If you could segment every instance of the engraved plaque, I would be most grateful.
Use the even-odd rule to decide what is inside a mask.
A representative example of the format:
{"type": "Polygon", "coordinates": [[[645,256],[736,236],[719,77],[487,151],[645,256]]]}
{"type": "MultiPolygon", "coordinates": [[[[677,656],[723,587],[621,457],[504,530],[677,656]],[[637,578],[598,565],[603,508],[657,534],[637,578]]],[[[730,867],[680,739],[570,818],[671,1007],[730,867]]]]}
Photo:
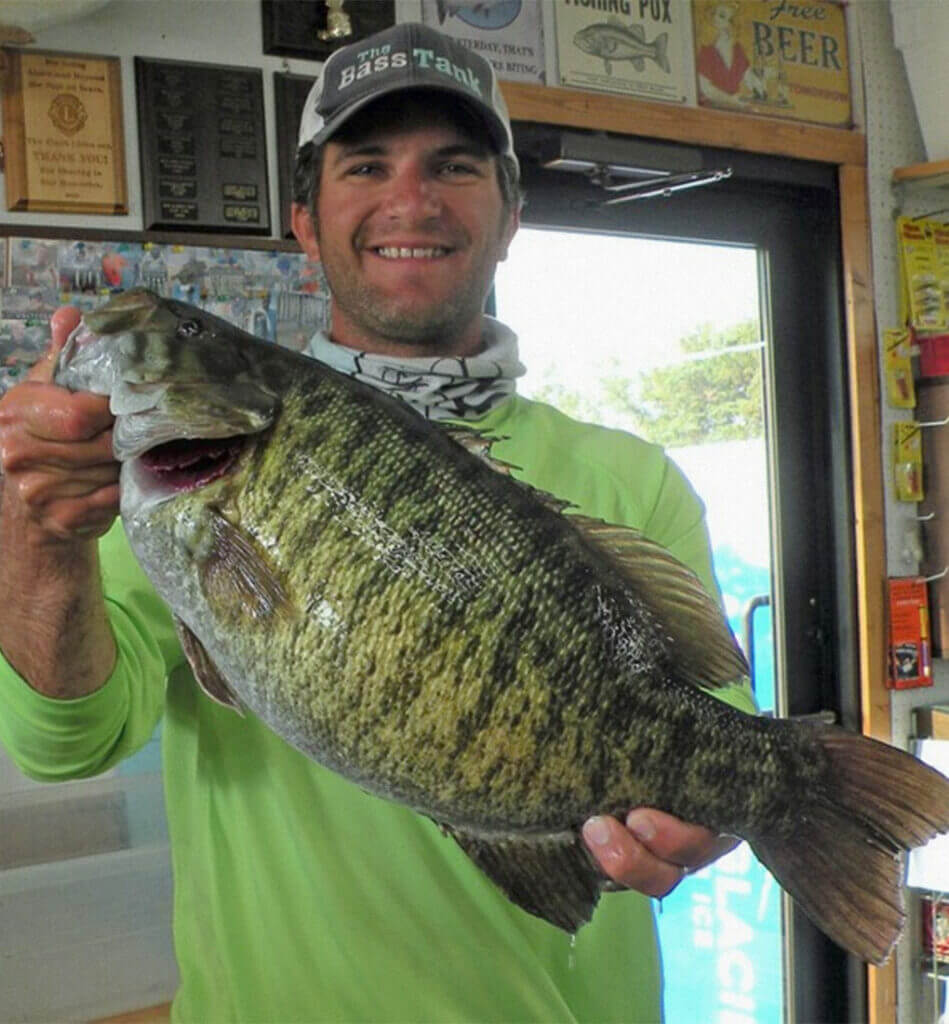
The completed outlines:
{"type": "Polygon", "coordinates": [[[176,62],[135,57],[144,221],[145,230],[178,228],[246,234],[271,234],[261,70],[198,63],[176,62]]]}
{"type": "Polygon", "coordinates": [[[8,68],[2,91],[5,141],[7,209],[12,210],[105,214],[127,214],[127,202],[121,84],[118,58],[34,51],[24,52],[5,50],[8,68]]]}

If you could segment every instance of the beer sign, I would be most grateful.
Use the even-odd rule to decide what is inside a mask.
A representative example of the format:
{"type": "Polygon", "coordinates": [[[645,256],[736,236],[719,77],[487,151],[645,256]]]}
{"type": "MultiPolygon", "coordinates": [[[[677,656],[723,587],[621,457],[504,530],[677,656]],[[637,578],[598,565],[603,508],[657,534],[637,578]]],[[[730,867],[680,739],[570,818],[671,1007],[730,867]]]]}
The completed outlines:
{"type": "Polygon", "coordinates": [[[849,62],[845,18],[842,3],[824,0],[693,0],[693,27],[697,92],[699,105],[847,128],[852,126],[849,62]]]}

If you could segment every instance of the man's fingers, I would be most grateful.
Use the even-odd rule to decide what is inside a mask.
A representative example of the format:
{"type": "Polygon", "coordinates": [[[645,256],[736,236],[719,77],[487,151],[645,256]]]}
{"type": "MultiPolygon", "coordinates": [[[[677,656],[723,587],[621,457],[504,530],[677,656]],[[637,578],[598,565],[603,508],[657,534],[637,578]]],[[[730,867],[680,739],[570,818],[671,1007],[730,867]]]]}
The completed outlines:
{"type": "Polygon", "coordinates": [[[110,428],[114,420],[109,408],[109,398],[85,392],[70,393],[54,385],[37,380],[27,380],[9,391],[0,402],[0,430],[5,438],[8,431],[12,437],[31,438],[44,441],[69,443],[93,441],[110,428]]]}
{"type": "Polygon", "coordinates": [[[60,500],[43,512],[38,520],[46,531],[62,540],[91,539],[105,534],[111,526],[118,512],[120,492],[118,483],[105,486],[81,498],[60,500]]]}
{"type": "Polygon", "coordinates": [[[675,817],[664,812],[650,808],[636,808],[628,814],[625,822],[627,829],[631,832],[659,858],[681,865],[693,871],[705,866],[735,847],[739,841],[736,837],[713,832],[701,826],[686,823],[675,817]]]}
{"type": "Polygon", "coordinates": [[[617,820],[609,816],[600,816],[589,820],[583,827],[584,840],[600,867],[607,876],[622,887],[633,889],[651,897],[662,897],[672,891],[685,874],[679,865],[661,860],[639,841],[617,820]]]}
{"type": "Polygon", "coordinates": [[[682,822],[670,815],[650,809],[636,809],[629,814],[625,825],[611,816],[601,816],[590,819],[583,827],[583,837],[589,849],[606,875],[618,884],[655,897],[665,896],[674,889],[686,874],[705,866],[735,846],[738,841],[735,837],[718,835],[702,827],[682,822]]]}

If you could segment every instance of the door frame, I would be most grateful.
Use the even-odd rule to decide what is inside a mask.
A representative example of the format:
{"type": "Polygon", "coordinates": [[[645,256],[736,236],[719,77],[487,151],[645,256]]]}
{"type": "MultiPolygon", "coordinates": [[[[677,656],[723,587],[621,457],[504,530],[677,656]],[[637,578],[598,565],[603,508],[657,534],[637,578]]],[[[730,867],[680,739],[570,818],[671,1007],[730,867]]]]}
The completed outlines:
{"type": "MultiPolygon", "coordinates": [[[[866,137],[859,132],[699,108],[647,102],[609,94],[600,94],[515,82],[500,83],[512,119],[604,131],[638,137],[810,160],[837,167],[845,338],[848,381],[853,504],[851,528],[854,539],[861,718],[863,734],[888,742],[891,738],[890,698],[886,683],[886,575],[881,413],[870,248],[866,137]]],[[[889,1024],[896,1021],[896,957],[883,967],[866,967],[868,1024],[889,1024]]]]}

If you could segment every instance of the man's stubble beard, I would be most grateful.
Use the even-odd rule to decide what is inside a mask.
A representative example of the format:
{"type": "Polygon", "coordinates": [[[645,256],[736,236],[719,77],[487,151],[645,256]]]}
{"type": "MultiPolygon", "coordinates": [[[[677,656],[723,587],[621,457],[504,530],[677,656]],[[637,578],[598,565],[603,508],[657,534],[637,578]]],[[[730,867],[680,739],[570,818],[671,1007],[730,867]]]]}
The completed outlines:
{"type": "Polygon", "coordinates": [[[465,287],[452,293],[445,301],[426,303],[424,307],[413,309],[388,296],[378,294],[372,286],[360,281],[343,283],[336,276],[334,268],[324,264],[323,268],[329,290],[335,304],[345,311],[350,322],[378,337],[401,344],[428,350],[449,351],[469,326],[473,318],[480,315],[483,309],[485,285],[473,275],[465,287]]]}

